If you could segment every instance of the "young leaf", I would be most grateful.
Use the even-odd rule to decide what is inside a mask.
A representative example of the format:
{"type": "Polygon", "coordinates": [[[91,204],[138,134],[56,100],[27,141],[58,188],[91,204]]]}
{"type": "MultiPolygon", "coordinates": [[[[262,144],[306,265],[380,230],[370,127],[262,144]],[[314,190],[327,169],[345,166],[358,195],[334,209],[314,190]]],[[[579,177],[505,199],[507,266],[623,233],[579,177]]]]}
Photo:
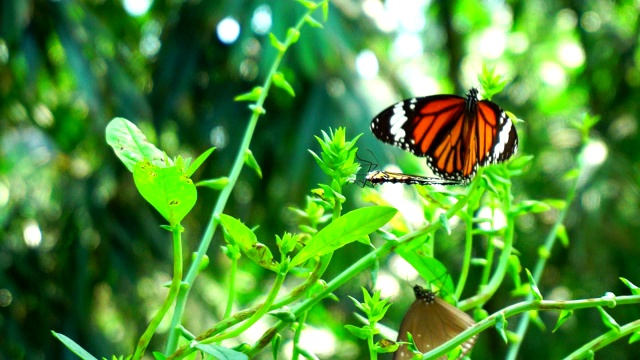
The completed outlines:
{"type": "Polygon", "coordinates": [[[444,230],[446,231],[448,235],[451,235],[451,227],[449,221],[449,220],[445,214],[443,212],[439,217],[439,221],[442,225],[444,230]]]}
{"type": "Polygon", "coordinates": [[[565,226],[561,223],[557,229],[556,234],[556,235],[561,242],[564,247],[567,248],[569,247],[569,239],[565,226]]]}
{"type": "Polygon", "coordinates": [[[218,345],[202,344],[195,342],[192,343],[192,348],[202,351],[205,354],[213,356],[213,358],[220,360],[248,360],[248,356],[246,354],[218,345]]]}
{"type": "Polygon", "coordinates": [[[640,340],[640,331],[636,331],[630,336],[629,343],[630,344],[634,343],[640,340]]]}
{"type": "Polygon", "coordinates": [[[508,339],[506,334],[505,332],[507,328],[508,324],[508,323],[504,315],[504,313],[500,313],[497,317],[495,326],[496,330],[500,336],[501,336],[505,343],[505,344],[508,343],[508,339]]]}
{"type": "Polygon", "coordinates": [[[263,88],[260,86],[256,86],[249,92],[238,95],[234,98],[234,101],[245,101],[254,102],[258,100],[262,94],[263,88]]]}
{"type": "Polygon", "coordinates": [[[278,265],[273,258],[271,251],[263,244],[258,242],[254,233],[248,227],[238,220],[225,214],[220,214],[220,223],[230,235],[233,240],[238,244],[247,257],[259,265],[267,269],[274,271],[278,271],[278,265]]]}
{"type": "Polygon", "coordinates": [[[281,72],[276,72],[273,76],[272,78],[274,85],[284,90],[288,93],[293,97],[295,97],[295,93],[293,88],[292,87],[287,81],[284,76],[281,72]]]}
{"type": "Polygon", "coordinates": [[[106,141],[114,150],[116,154],[127,168],[132,173],[136,163],[145,160],[151,161],[154,165],[161,167],[171,166],[173,164],[170,159],[168,166],[165,162],[165,154],[151,143],[147,141],[146,137],[135,124],[123,118],[116,117],[110,121],[106,128],[106,141]]]}
{"type": "Polygon", "coordinates": [[[383,338],[374,344],[374,348],[377,353],[389,353],[394,352],[399,348],[399,344],[393,341],[386,339],[383,338]]]}
{"type": "Polygon", "coordinates": [[[529,270],[525,268],[526,273],[529,281],[531,293],[534,297],[535,299],[539,301],[543,299],[539,289],[536,284],[535,280],[529,270]]]}
{"type": "Polygon", "coordinates": [[[602,307],[598,306],[597,309],[599,310],[603,324],[609,328],[617,331],[618,333],[620,330],[620,325],[616,322],[614,318],[609,315],[602,307]]]}
{"type": "Polygon", "coordinates": [[[293,267],[297,266],[316,256],[320,256],[331,252],[349,243],[357,240],[380,228],[390,220],[396,214],[397,210],[391,207],[377,206],[363,208],[354,210],[337,219],[318,232],[296,256],[292,260],[290,266],[293,267]]]}
{"type": "Polygon", "coordinates": [[[372,335],[371,329],[368,326],[358,327],[351,325],[348,324],[343,326],[352,334],[357,337],[363,340],[365,340],[370,336],[372,335]]]}
{"type": "Polygon", "coordinates": [[[271,43],[274,48],[280,52],[285,52],[287,47],[281,42],[280,42],[274,34],[270,32],[269,34],[269,38],[271,43]]]}
{"type": "Polygon", "coordinates": [[[196,160],[191,164],[186,172],[187,176],[191,177],[204,162],[215,149],[215,147],[212,147],[206,151],[196,158],[196,160]]]}
{"type": "Polygon", "coordinates": [[[558,329],[559,329],[561,325],[573,315],[573,310],[562,310],[559,315],[557,322],[552,332],[554,332],[558,329]]]}
{"type": "Polygon", "coordinates": [[[315,10],[318,6],[319,5],[313,2],[314,1],[304,0],[297,0],[297,1],[309,10],[315,10]]]}
{"type": "Polygon", "coordinates": [[[434,286],[439,289],[442,297],[446,299],[455,293],[455,288],[453,281],[446,268],[441,262],[434,258],[425,256],[415,249],[404,246],[396,248],[395,252],[399,255],[415,268],[424,280],[430,285],[434,286]]]}
{"type": "Polygon", "coordinates": [[[177,224],[186,216],[196,203],[197,197],[196,187],[188,176],[179,170],[176,166],[168,167],[159,167],[150,163],[149,161],[144,161],[135,165],[133,173],[135,183],[138,190],[143,197],[173,226],[177,224]]]}
{"type": "Polygon", "coordinates": [[[206,187],[211,188],[215,190],[222,190],[228,183],[229,182],[228,177],[220,177],[220,178],[205,180],[196,183],[196,186],[201,187],[206,187]]]}
{"type": "Polygon", "coordinates": [[[58,333],[54,331],[51,331],[54,337],[61,341],[69,350],[81,358],[85,360],[98,360],[72,340],[66,336],[62,334],[58,333]]]}
{"type": "Polygon", "coordinates": [[[262,178],[262,172],[260,167],[254,156],[250,149],[247,149],[246,154],[245,152],[245,157],[244,161],[246,165],[254,170],[260,179],[262,178]]]}
{"type": "Polygon", "coordinates": [[[633,295],[640,295],[640,288],[634,284],[629,281],[628,279],[624,278],[621,277],[620,279],[630,290],[633,295]]]}

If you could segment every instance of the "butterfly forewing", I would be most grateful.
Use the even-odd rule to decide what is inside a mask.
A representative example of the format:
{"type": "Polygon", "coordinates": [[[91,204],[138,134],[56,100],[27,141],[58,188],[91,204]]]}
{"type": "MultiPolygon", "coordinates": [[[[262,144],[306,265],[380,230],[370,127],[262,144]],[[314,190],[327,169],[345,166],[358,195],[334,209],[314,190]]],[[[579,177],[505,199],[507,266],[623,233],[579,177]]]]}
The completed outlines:
{"type": "Polygon", "coordinates": [[[516,152],[518,142],[515,128],[504,111],[495,103],[486,100],[478,101],[476,89],[471,89],[465,98],[454,95],[436,95],[404,100],[382,111],[371,123],[371,130],[378,139],[411,152],[417,156],[426,157],[426,162],[437,176],[463,184],[468,183],[474,176],[478,167],[505,161],[516,152]]]}
{"type": "MultiPolygon", "coordinates": [[[[414,289],[416,299],[407,312],[402,322],[398,335],[398,341],[407,341],[407,332],[412,334],[414,342],[421,352],[425,353],[434,349],[448,341],[475,324],[472,318],[467,314],[438,297],[430,290],[415,285],[414,289]]],[[[394,355],[394,360],[401,359],[412,359],[413,353],[409,351],[406,345],[401,345],[394,355]]],[[[477,337],[475,336],[462,344],[462,355],[468,353],[475,343],[477,337]]],[[[445,359],[448,357],[444,356],[439,359],[445,359]]]]}

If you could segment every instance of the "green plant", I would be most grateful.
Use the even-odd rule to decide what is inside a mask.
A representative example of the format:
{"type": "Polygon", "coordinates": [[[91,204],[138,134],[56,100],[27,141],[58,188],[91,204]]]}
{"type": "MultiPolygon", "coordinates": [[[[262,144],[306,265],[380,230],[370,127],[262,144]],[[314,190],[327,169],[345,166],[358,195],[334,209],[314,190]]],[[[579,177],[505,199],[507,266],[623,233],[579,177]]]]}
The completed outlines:
{"type": "MultiPolygon", "coordinates": [[[[191,176],[212,153],[212,148],[192,162],[179,156],[171,159],[162,151],[146,141],[144,135],[130,122],[121,118],[114,119],[107,128],[107,140],[125,165],[132,173],[139,192],[169,223],[162,227],[172,233],[174,262],[173,279],[166,299],[139,340],[133,358],[141,358],[158,326],[171,306],[175,306],[165,350],[153,352],[156,359],[182,359],[199,352],[205,356],[220,358],[251,358],[271,343],[274,358],[278,358],[282,339],[282,330],[289,327],[293,330],[293,357],[313,355],[298,344],[309,310],[349,280],[365,272],[392,253],[397,253],[410,263],[427,282],[434,284],[452,298],[461,300],[472,266],[479,268],[482,275],[472,296],[457,302],[462,309],[475,309],[479,323],[441,347],[430,352],[426,357],[438,357],[454,349],[458,344],[492,326],[507,340],[524,336],[524,329],[513,335],[507,329],[507,319],[517,314],[543,310],[563,310],[560,320],[565,321],[571,310],[640,302],[640,296],[632,283],[627,283],[634,295],[560,302],[543,300],[536,285],[556,238],[567,239],[561,228],[566,209],[575,196],[575,184],[565,200],[543,202],[516,198],[513,193],[511,179],[522,174],[533,157],[522,156],[506,164],[481,170],[468,188],[449,190],[416,187],[427,225],[413,230],[408,226],[390,226],[381,245],[374,248],[368,235],[380,229],[397,214],[394,208],[380,204],[343,213],[343,206],[347,200],[342,188],[353,180],[360,168],[355,159],[357,137],[348,141],[344,127],[325,133],[318,140],[322,152],[311,155],[330,180],[311,191],[304,208],[291,208],[299,217],[299,233],[276,235],[277,257],[259,240],[253,230],[239,220],[224,213],[226,203],[237,182],[241,169],[246,166],[261,174],[261,169],[249,148],[256,124],[266,112],[264,104],[272,84],[293,96],[295,92],[283,73],[277,70],[288,48],[297,42],[303,25],[322,26],[311,15],[322,8],[326,20],[328,4],[327,0],[319,2],[299,1],[308,11],[297,24],[288,31],[284,42],[272,34],[270,38],[277,55],[263,85],[236,97],[236,101],[250,101],[251,116],[235,161],[227,177],[192,183],[191,176]],[[226,244],[221,250],[231,259],[227,304],[224,318],[196,336],[182,326],[187,300],[199,273],[205,269],[209,261],[206,255],[218,226],[222,225],[226,244]],[[519,216],[546,211],[551,205],[563,210],[541,254],[540,262],[526,284],[522,284],[519,258],[514,246],[515,222],[519,216]],[[183,276],[182,231],[181,221],[195,204],[197,196],[196,185],[221,191],[187,274],[183,276]],[[236,269],[239,261],[251,261],[274,275],[273,283],[263,303],[233,314],[236,269]],[[443,274],[448,273],[447,267],[434,258],[435,246],[440,242],[439,229],[451,234],[453,227],[450,221],[455,217],[462,219],[465,244],[460,275],[456,282],[443,274]],[[355,261],[328,282],[322,280],[335,251],[356,240],[372,247],[372,251],[355,261]],[[513,280],[516,294],[530,294],[525,302],[509,306],[488,316],[484,306],[508,277],[513,280]],[[222,341],[237,337],[266,315],[274,316],[278,321],[255,342],[230,349],[222,345],[222,341]],[[474,237],[484,239],[487,245],[483,257],[473,257],[472,248],[474,237]],[[281,294],[285,280],[293,275],[304,280],[286,294],[281,294]],[[505,224],[500,227],[493,223],[496,214],[504,214],[505,224]],[[478,217],[481,209],[488,209],[490,217],[478,217]]],[[[376,293],[372,296],[364,290],[364,302],[357,305],[367,316],[368,323],[361,328],[350,326],[352,332],[367,341],[371,358],[394,347],[384,346],[383,339],[374,343],[376,324],[380,323],[390,304],[376,293]]],[[[638,331],[637,321],[620,327],[599,307],[605,322],[612,330],[604,335],[606,341],[586,345],[575,353],[576,357],[585,356],[606,343],[638,331]]],[[[480,81],[489,96],[500,91],[504,83],[486,69],[480,81]]],[[[91,355],[63,335],[54,334],[81,358],[92,359],[91,355]]],[[[587,116],[580,128],[585,144],[594,119],[587,116]]],[[[581,169],[577,168],[568,178],[577,183],[581,169]]],[[[365,198],[376,199],[376,191],[366,189],[365,198]]],[[[518,353],[516,344],[511,352],[518,353]]],[[[526,319],[521,327],[526,330],[526,319]]]]}

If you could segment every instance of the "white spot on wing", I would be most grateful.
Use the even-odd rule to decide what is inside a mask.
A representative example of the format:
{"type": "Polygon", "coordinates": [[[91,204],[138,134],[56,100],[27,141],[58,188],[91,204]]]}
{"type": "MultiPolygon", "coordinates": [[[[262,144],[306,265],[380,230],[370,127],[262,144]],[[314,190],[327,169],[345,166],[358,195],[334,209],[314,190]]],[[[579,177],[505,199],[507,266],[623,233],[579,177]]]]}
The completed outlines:
{"type": "Polygon", "coordinates": [[[402,128],[407,120],[406,113],[403,107],[403,102],[399,102],[392,108],[393,114],[390,118],[390,132],[396,142],[403,142],[406,136],[406,131],[402,128]]]}

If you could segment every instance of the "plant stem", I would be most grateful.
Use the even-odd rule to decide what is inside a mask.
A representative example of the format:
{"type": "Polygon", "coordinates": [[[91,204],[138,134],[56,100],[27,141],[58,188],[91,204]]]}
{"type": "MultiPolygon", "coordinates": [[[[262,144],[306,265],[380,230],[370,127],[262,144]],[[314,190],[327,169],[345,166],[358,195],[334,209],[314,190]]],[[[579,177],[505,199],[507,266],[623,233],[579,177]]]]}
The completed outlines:
{"type": "Polygon", "coordinates": [[[299,356],[300,351],[299,347],[299,343],[302,331],[303,328],[307,317],[308,311],[304,311],[300,316],[298,320],[298,325],[295,332],[293,339],[293,348],[291,360],[297,360],[299,356]]]}
{"type": "MultiPolygon", "coordinates": [[[[535,310],[540,311],[546,311],[573,310],[589,308],[594,308],[598,306],[607,306],[611,305],[611,299],[607,298],[592,298],[588,299],[565,301],[551,301],[547,300],[539,301],[524,301],[510,306],[491,315],[459,334],[436,349],[424,354],[423,358],[434,359],[446,354],[465,341],[485,330],[495,325],[497,318],[503,315],[508,318],[535,310]]],[[[615,302],[618,306],[623,305],[636,304],[640,303],[640,295],[633,295],[631,296],[625,296],[615,297],[615,302]]],[[[640,326],[640,324],[636,325],[635,322],[626,325],[640,326]]]]}
{"type": "Polygon", "coordinates": [[[141,358],[153,335],[158,326],[171,306],[179,291],[182,277],[183,264],[182,261],[182,256],[181,233],[183,229],[180,224],[177,224],[172,227],[173,241],[174,273],[170,288],[166,299],[161,307],[158,311],[141,337],[139,341],[133,356],[133,360],[138,360],[141,358]]]}
{"type": "Polygon", "coordinates": [[[495,272],[486,286],[482,287],[478,294],[463,301],[458,304],[459,308],[465,310],[472,308],[485,303],[495,293],[502,282],[507,270],[509,257],[511,256],[513,245],[515,229],[515,217],[511,213],[511,183],[506,183],[502,192],[503,198],[501,201],[507,221],[504,237],[504,242],[501,254],[495,272]]]}
{"type": "Polygon", "coordinates": [[[576,359],[589,358],[585,355],[590,351],[594,352],[601,349],[610,344],[640,329],[640,319],[639,319],[620,327],[619,331],[614,328],[589,342],[576,350],[564,359],[576,359]]]}
{"type": "MultiPolygon", "coordinates": [[[[544,248],[548,254],[551,254],[557,237],[557,232],[564,222],[569,206],[573,201],[577,192],[578,184],[580,176],[576,176],[573,183],[570,188],[566,198],[566,204],[559,212],[558,216],[553,226],[547,236],[544,243],[544,248]]],[[[545,267],[548,256],[540,256],[536,264],[532,275],[536,283],[539,282],[545,267]]],[[[530,319],[530,314],[524,314],[519,323],[515,334],[521,339],[523,339],[526,333],[530,319]]],[[[513,342],[508,351],[506,359],[509,360],[516,360],[522,340],[518,342],[513,342]]],[[[526,300],[533,300],[533,294],[527,294],[526,300]]],[[[583,168],[579,168],[580,174],[583,168]]]]}
{"type": "Polygon", "coordinates": [[[235,282],[236,278],[238,258],[234,257],[231,260],[231,267],[229,273],[229,296],[228,294],[227,304],[223,318],[227,318],[231,315],[235,294],[235,282]]]}
{"type": "MultiPolygon", "coordinates": [[[[178,297],[169,333],[165,354],[171,354],[177,349],[179,332],[177,328],[181,321],[185,308],[187,299],[196,277],[199,271],[199,266],[209,248],[219,222],[218,217],[223,211],[240,174],[244,164],[245,155],[250,145],[259,117],[263,113],[262,109],[272,83],[274,75],[277,71],[285,53],[288,48],[296,39],[288,36],[285,42],[283,49],[279,50],[264,83],[262,91],[258,99],[252,108],[252,114],[248,124],[235,160],[228,177],[228,182],[221,192],[213,211],[196,253],[196,257],[189,269],[185,279],[186,286],[181,287],[178,297]]],[[[306,17],[311,15],[315,9],[309,9],[296,25],[295,28],[298,32],[305,22],[306,17]]]]}
{"type": "MultiPolygon", "coordinates": [[[[308,310],[321,300],[330,294],[349,280],[370,266],[379,258],[386,256],[398,246],[410,246],[413,241],[424,241],[424,235],[435,231],[440,228],[442,222],[436,221],[422,228],[401,237],[396,241],[388,241],[380,247],[369,253],[356,262],[329,282],[324,289],[309,299],[296,306],[293,310],[293,314],[299,315],[308,310]]],[[[258,352],[271,341],[272,337],[284,328],[288,323],[280,321],[267,331],[263,335],[252,347],[247,353],[250,358],[258,352]]],[[[466,205],[470,198],[469,194],[473,194],[477,190],[480,180],[479,178],[473,181],[466,195],[461,199],[446,212],[445,216],[449,219],[459,212],[466,205]]]]}

